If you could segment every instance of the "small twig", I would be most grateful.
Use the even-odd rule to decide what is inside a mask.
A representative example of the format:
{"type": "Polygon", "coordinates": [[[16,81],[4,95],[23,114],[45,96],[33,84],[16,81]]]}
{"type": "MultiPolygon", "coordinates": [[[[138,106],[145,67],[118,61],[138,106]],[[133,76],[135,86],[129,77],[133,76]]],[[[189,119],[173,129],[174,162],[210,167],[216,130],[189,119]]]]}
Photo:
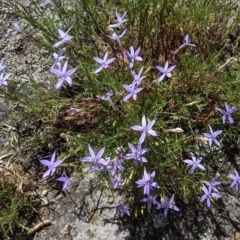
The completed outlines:
{"type": "Polygon", "coordinates": [[[108,100],[114,112],[115,110],[116,112],[116,108],[113,102],[109,96],[109,99],[108,100]]]}
{"type": "Polygon", "coordinates": [[[41,228],[47,225],[52,224],[50,220],[43,220],[43,221],[37,224],[29,230],[27,234],[30,235],[31,235],[37,231],[41,228]]]}
{"type": "Polygon", "coordinates": [[[11,155],[14,155],[16,153],[7,153],[7,154],[0,156],[0,161],[7,157],[11,155]]]}
{"type": "Polygon", "coordinates": [[[204,124],[207,122],[210,117],[214,114],[215,110],[212,110],[208,115],[203,121],[204,124]]]}
{"type": "Polygon", "coordinates": [[[232,57],[228,59],[227,59],[225,63],[218,68],[218,72],[219,71],[223,68],[231,63],[237,63],[237,58],[232,57]]]}
{"type": "Polygon", "coordinates": [[[182,49],[186,46],[186,43],[183,43],[178,49],[173,52],[174,56],[176,54],[182,49]]]}

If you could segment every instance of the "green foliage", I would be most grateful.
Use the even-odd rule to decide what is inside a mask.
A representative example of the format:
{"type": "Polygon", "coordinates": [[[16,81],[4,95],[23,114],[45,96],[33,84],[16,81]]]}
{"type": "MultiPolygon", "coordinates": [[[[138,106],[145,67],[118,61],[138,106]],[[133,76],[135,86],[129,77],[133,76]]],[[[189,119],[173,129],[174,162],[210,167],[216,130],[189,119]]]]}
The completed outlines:
{"type": "Polygon", "coordinates": [[[23,236],[29,229],[28,228],[29,224],[33,221],[36,212],[34,208],[37,202],[34,194],[34,188],[32,183],[24,177],[20,175],[19,169],[15,169],[6,167],[1,167],[0,172],[0,200],[1,198],[0,207],[0,239],[10,239],[23,236]]]}

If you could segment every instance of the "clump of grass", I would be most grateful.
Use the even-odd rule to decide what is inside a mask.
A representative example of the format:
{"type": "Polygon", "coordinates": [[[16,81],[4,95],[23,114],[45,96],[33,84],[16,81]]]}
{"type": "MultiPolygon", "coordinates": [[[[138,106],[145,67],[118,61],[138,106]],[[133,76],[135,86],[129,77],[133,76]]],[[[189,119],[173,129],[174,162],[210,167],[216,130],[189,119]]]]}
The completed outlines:
{"type": "MultiPolygon", "coordinates": [[[[208,147],[202,133],[208,131],[208,124],[217,129],[223,129],[222,140],[234,135],[237,143],[240,141],[233,131],[238,127],[239,113],[234,114],[235,126],[222,125],[220,116],[215,107],[222,107],[226,101],[231,105],[239,106],[239,70],[234,64],[228,64],[230,57],[225,42],[229,35],[236,30],[239,22],[239,15],[237,11],[231,18],[237,4],[232,1],[225,3],[216,0],[211,2],[201,1],[196,4],[196,1],[124,1],[120,4],[114,1],[107,1],[96,5],[94,1],[78,0],[74,1],[64,1],[60,4],[52,0],[52,4],[41,7],[34,3],[27,7],[22,4],[4,3],[12,8],[12,13],[25,20],[36,29],[39,42],[50,51],[54,51],[53,44],[57,42],[59,28],[74,37],[65,43],[69,66],[79,69],[72,77],[73,87],[64,85],[59,92],[53,91],[53,85],[48,89],[29,79],[34,91],[32,95],[21,98],[24,106],[18,113],[27,121],[41,120],[45,130],[36,131],[26,142],[30,146],[40,152],[48,148],[48,151],[58,150],[66,161],[76,167],[79,163],[78,159],[88,155],[88,144],[95,149],[105,148],[105,157],[110,156],[112,160],[122,160],[114,151],[122,145],[129,154],[127,142],[138,146],[140,135],[129,128],[134,125],[139,125],[143,116],[147,116],[148,122],[155,119],[154,129],[157,133],[157,137],[149,137],[142,144],[151,150],[145,154],[149,162],[136,166],[130,161],[124,161],[124,173],[119,173],[124,179],[124,189],[131,189],[134,197],[142,199],[142,192],[136,186],[135,182],[141,178],[145,166],[149,172],[156,171],[155,181],[161,186],[158,193],[162,196],[173,194],[187,201],[199,198],[202,181],[209,181],[215,176],[217,165],[214,155],[217,149],[208,147]],[[130,100],[126,103],[122,98],[127,94],[122,85],[132,84],[133,75],[129,69],[129,59],[125,54],[130,46],[142,48],[140,54],[143,59],[134,63],[133,71],[138,72],[142,66],[144,78],[136,101],[130,100]],[[113,31],[106,27],[112,23],[115,11],[122,12],[127,11],[128,20],[122,29],[116,30],[119,35],[127,28],[127,33],[121,40],[121,44],[109,38],[113,31]],[[182,160],[190,158],[190,152],[203,157],[202,163],[207,171],[197,171],[193,174],[188,174],[189,170],[182,160]],[[108,50],[110,57],[115,59],[111,66],[96,74],[93,73],[99,66],[92,58],[98,56],[101,60],[108,50]],[[171,66],[176,66],[171,77],[160,82],[156,66],[163,66],[168,61],[171,66]],[[110,90],[114,91],[113,97],[99,97],[110,101],[100,101],[98,95],[104,96],[110,90]],[[184,43],[187,33],[195,47],[184,43]],[[226,23],[230,20],[234,22],[226,27],[226,23]],[[42,14],[43,10],[47,10],[49,14],[42,14]]],[[[109,173],[100,173],[101,178],[109,181],[109,173]]],[[[232,44],[234,49],[238,49],[237,38],[232,44]]]]}
{"type": "Polygon", "coordinates": [[[35,208],[38,202],[35,193],[34,195],[35,188],[33,182],[29,180],[21,170],[13,167],[4,167],[0,166],[0,196],[1,200],[0,205],[0,239],[10,239],[25,236],[28,229],[32,222],[35,218],[37,213],[35,208]]]}

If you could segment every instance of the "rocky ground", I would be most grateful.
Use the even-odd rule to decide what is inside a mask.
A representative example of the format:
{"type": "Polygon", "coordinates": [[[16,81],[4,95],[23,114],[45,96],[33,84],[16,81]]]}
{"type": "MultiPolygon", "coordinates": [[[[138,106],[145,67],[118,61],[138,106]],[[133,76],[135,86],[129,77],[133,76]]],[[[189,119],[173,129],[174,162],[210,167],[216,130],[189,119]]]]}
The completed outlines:
{"type": "MultiPolygon", "coordinates": [[[[28,239],[41,240],[108,240],[112,240],[116,239],[123,240],[142,240],[146,239],[179,240],[185,239],[194,240],[240,240],[240,206],[239,201],[240,193],[229,188],[229,183],[223,183],[220,189],[222,198],[218,201],[209,209],[202,203],[185,203],[177,199],[175,204],[180,208],[180,212],[172,213],[169,215],[168,219],[164,219],[162,215],[158,213],[152,214],[143,219],[134,221],[120,220],[115,208],[119,204],[124,201],[124,196],[116,193],[114,198],[106,191],[99,186],[97,179],[94,173],[88,173],[84,179],[80,181],[77,177],[73,175],[73,185],[68,191],[64,192],[48,189],[46,184],[43,181],[38,192],[41,199],[41,205],[39,208],[39,215],[36,221],[32,223],[32,228],[39,223],[46,222],[28,239]]],[[[4,57],[8,72],[15,74],[21,71],[26,71],[34,76],[35,79],[41,81],[48,78],[48,70],[52,63],[52,59],[47,55],[45,50],[39,48],[31,37],[35,31],[22,22],[23,28],[22,32],[14,36],[12,35],[14,18],[8,15],[2,14],[0,17],[0,59],[4,57]]],[[[229,146],[230,155],[227,151],[219,160],[219,169],[220,174],[237,166],[240,168],[240,159],[229,146]]],[[[11,134],[0,128],[0,158],[11,151],[11,134]]],[[[8,107],[1,95],[0,102],[0,114],[1,126],[8,122],[8,107]]],[[[17,164],[7,158],[1,158],[0,164],[17,164]]]]}

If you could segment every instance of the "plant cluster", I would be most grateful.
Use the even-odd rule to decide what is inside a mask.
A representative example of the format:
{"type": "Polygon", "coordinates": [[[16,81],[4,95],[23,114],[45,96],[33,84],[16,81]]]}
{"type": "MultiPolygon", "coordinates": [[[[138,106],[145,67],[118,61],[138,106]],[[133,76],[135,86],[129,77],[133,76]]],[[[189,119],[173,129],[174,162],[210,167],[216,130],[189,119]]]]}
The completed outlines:
{"type": "MultiPolygon", "coordinates": [[[[91,156],[82,158],[81,162],[88,162],[92,163],[92,171],[108,171],[112,177],[109,181],[113,186],[114,190],[118,188],[123,189],[123,184],[124,166],[122,165],[127,160],[134,159],[134,165],[142,164],[148,161],[142,155],[150,150],[150,148],[143,148],[142,146],[148,134],[157,138],[158,134],[152,128],[155,123],[156,119],[153,120],[148,123],[146,117],[143,115],[142,122],[142,126],[135,125],[130,128],[133,130],[141,132],[141,135],[138,141],[137,148],[131,143],[127,143],[132,152],[125,155],[125,149],[121,147],[118,148],[118,160],[111,160],[108,156],[105,160],[102,156],[105,150],[105,147],[101,149],[98,153],[95,153],[91,146],[88,147],[91,156]]],[[[143,188],[144,198],[140,201],[147,203],[147,209],[149,212],[153,205],[157,209],[164,208],[164,216],[166,217],[169,208],[179,211],[177,207],[171,204],[173,202],[174,194],[169,201],[163,192],[163,201],[161,204],[155,199],[158,198],[158,194],[153,196],[154,188],[161,188],[157,183],[153,181],[155,174],[154,170],[150,175],[144,167],[143,179],[136,181],[137,187],[143,188]]],[[[78,69],[76,68],[67,71],[67,60],[65,63],[61,72],[61,63],[60,58],[64,49],[61,49],[59,53],[54,55],[58,56],[56,58],[55,64],[60,69],[50,68],[50,71],[60,77],[57,84],[55,85],[55,89],[58,90],[66,80],[69,85],[72,86],[72,80],[70,76],[78,69]]],[[[124,51],[120,40],[126,32],[125,29],[119,36],[114,32],[110,38],[117,41],[121,51],[123,59],[127,57],[129,64],[129,69],[132,69],[135,61],[143,61],[143,58],[139,56],[140,50],[139,46],[135,52],[133,45],[129,48],[130,52],[124,51]]],[[[122,100],[124,102],[128,101],[131,96],[135,102],[137,99],[137,94],[142,91],[145,87],[139,88],[137,87],[142,84],[141,81],[147,76],[141,76],[143,66],[140,70],[138,76],[134,71],[132,74],[134,78],[132,83],[129,85],[122,85],[123,87],[128,93],[122,100]]],[[[218,190],[210,184],[209,185],[208,190],[204,184],[202,188],[205,194],[201,197],[201,201],[207,200],[207,206],[210,207],[210,203],[213,198],[218,198],[222,197],[218,194],[218,190]]],[[[164,67],[156,66],[161,74],[155,82],[158,84],[167,77],[168,79],[172,77],[172,71],[175,69],[176,65],[169,67],[168,60],[164,67]]],[[[209,125],[210,133],[202,133],[211,148],[213,142],[220,148],[220,142],[215,138],[221,134],[223,130],[218,130],[214,132],[211,126],[209,125]]],[[[41,160],[41,163],[49,167],[45,174],[43,174],[43,178],[53,174],[56,170],[56,167],[60,165],[61,161],[54,161],[56,152],[54,152],[51,161],[41,160]]],[[[103,58],[93,57],[94,60],[101,65],[94,73],[96,74],[109,67],[109,65],[117,58],[112,58],[108,59],[108,51],[103,58]]],[[[206,170],[204,166],[200,164],[202,158],[196,158],[193,153],[190,153],[193,160],[187,159],[182,161],[191,166],[189,173],[193,174],[197,167],[204,170],[206,170]]],[[[232,125],[234,121],[231,114],[237,111],[237,108],[230,108],[226,102],[225,103],[226,111],[216,107],[216,110],[223,114],[222,118],[225,125],[226,117],[232,125]]],[[[59,29],[60,41],[54,44],[53,47],[57,47],[73,38],[73,36],[68,35],[69,29],[65,34],[63,30],[59,29]]],[[[107,27],[116,28],[114,27],[125,28],[122,24],[129,20],[123,18],[120,13],[116,12],[117,24],[111,24],[107,27]]],[[[230,187],[236,186],[237,190],[240,183],[240,179],[237,171],[235,169],[236,177],[232,173],[228,176],[234,180],[230,187]]],[[[184,43],[174,52],[179,52],[183,47],[187,46],[196,47],[196,44],[189,44],[189,37],[187,34],[184,38],[184,43]]],[[[121,212],[121,216],[125,214],[129,215],[129,208],[121,204],[117,209],[121,212]]],[[[63,190],[70,185],[70,181],[65,173],[65,177],[60,178],[64,183],[63,190]]],[[[222,182],[217,182],[218,186],[222,182]]],[[[106,97],[102,97],[104,101],[106,97]]],[[[180,132],[183,129],[179,128],[180,132]]],[[[126,12],[122,15],[125,16],[126,12]]]]}
{"type": "MultiPolygon", "coordinates": [[[[131,209],[131,198],[117,208],[121,217],[130,215],[144,204],[148,212],[162,209],[166,218],[169,210],[180,211],[174,202],[174,197],[185,199],[198,198],[201,202],[205,201],[208,207],[221,196],[217,186],[229,178],[233,180],[230,186],[237,189],[240,183],[239,170],[234,168],[235,175],[231,173],[221,172],[221,180],[212,166],[217,166],[218,149],[224,148],[224,142],[238,137],[234,135],[238,125],[238,108],[229,106],[239,105],[239,72],[234,66],[222,62],[222,56],[227,54],[221,45],[232,28],[225,29],[213,7],[219,4],[217,10],[230,13],[235,3],[224,4],[214,0],[200,10],[193,0],[188,3],[195,12],[190,15],[189,7],[180,1],[145,1],[124,1],[115,11],[115,21],[111,18],[105,8],[111,8],[113,3],[107,1],[105,6],[95,5],[92,1],[78,0],[68,3],[59,4],[56,0],[48,0],[40,5],[32,4],[38,18],[44,9],[52,13],[39,19],[29,13],[24,5],[12,5],[14,13],[42,32],[38,34],[41,44],[53,51],[54,62],[49,71],[58,78],[54,86],[46,90],[50,99],[43,99],[42,104],[51,103],[48,109],[52,116],[54,109],[57,113],[52,120],[41,113],[42,108],[34,104],[39,97],[33,96],[21,111],[30,117],[29,105],[34,106],[35,112],[39,113],[52,135],[64,137],[66,150],[56,148],[57,142],[51,143],[53,152],[51,160],[40,159],[40,163],[48,168],[42,178],[53,176],[59,167],[83,168],[86,163],[91,163],[91,170],[98,172],[101,180],[106,183],[108,188],[121,191],[132,189],[132,195],[138,199],[139,204],[135,209],[131,209]],[[56,151],[60,151],[67,163],[56,159],[56,151]],[[182,19],[175,14],[181,4],[182,19]],[[226,80],[234,77],[238,80],[231,82],[226,80]],[[225,110],[218,108],[225,103],[225,110]],[[76,8],[82,14],[80,20],[76,8]],[[222,114],[222,124],[219,118],[219,113],[222,114]],[[132,125],[137,123],[141,119],[141,125],[132,125]],[[79,160],[71,162],[72,157],[79,160]],[[214,39],[210,38],[214,32],[214,39]],[[209,132],[205,132],[208,125],[209,132]]],[[[58,180],[63,183],[62,191],[71,186],[71,181],[65,168],[58,180]]],[[[9,74],[2,75],[2,91],[10,96],[7,90],[9,74]]],[[[16,23],[14,35],[23,30],[16,23]]],[[[2,60],[0,67],[3,73],[5,67],[2,60]]],[[[43,136],[43,146],[49,143],[43,136]]]]}
{"type": "Polygon", "coordinates": [[[34,193],[36,188],[32,182],[23,174],[22,170],[11,167],[0,167],[0,205],[0,239],[10,239],[10,236],[19,237],[21,240],[21,237],[35,218],[36,214],[36,210],[35,207],[37,206],[38,202],[34,193]],[[18,235],[15,234],[18,233],[18,235]]]}

